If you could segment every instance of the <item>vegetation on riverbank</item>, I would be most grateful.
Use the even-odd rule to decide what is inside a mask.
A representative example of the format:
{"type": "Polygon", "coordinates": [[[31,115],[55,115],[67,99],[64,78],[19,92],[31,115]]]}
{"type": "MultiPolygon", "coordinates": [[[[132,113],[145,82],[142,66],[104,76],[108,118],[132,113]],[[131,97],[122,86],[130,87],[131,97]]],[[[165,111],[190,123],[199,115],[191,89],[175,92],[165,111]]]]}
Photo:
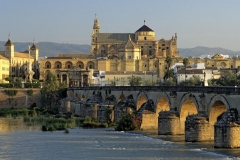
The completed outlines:
{"type": "Polygon", "coordinates": [[[0,112],[0,117],[13,118],[17,118],[22,117],[24,122],[28,125],[42,125],[42,131],[48,131],[65,130],[65,134],[66,133],[70,132],[66,129],[71,128],[81,127],[86,128],[106,128],[114,125],[113,123],[109,124],[104,122],[100,122],[95,118],[88,117],[82,118],[72,116],[71,113],[68,113],[61,115],[53,111],[45,109],[29,109],[23,108],[21,109],[1,109],[0,112]]]}
{"type": "Polygon", "coordinates": [[[137,116],[133,114],[127,113],[123,115],[122,116],[117,123],[117,125],[115,129],[117,131],[128,131],[139,130],[141,125],[141,120],[142,122],[141,116],[137,116]]]}

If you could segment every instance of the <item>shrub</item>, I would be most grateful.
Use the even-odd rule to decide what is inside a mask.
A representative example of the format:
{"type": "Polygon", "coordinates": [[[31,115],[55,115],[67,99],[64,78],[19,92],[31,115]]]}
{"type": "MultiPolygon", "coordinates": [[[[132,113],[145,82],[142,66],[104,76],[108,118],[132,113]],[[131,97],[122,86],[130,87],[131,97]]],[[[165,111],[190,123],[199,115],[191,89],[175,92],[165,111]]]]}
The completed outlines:
{"type": "Polygon", "coordinates": [[[136,130],[140,128],[141,122],[141,117],[135,117],[134,115],[127,113],[125,114],[121,117],[117,123],[117,125],[115,129],[117,131],[127,131],[136,130]]]}

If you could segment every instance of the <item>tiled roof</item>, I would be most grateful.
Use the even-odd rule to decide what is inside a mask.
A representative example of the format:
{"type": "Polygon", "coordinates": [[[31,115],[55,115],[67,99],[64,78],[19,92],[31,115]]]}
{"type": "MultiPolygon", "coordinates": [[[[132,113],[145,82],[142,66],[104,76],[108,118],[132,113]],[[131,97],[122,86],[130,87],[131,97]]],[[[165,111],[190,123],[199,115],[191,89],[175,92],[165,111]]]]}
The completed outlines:
{"type": "Polygon", "coordinates": [[[5,46],[9,46],[14,45],[10,39],[8,39],[8,40],[5,45],[5,46]]]}
{"type": "MultiPolygon", "coordinates": [[[[28,58],[28,53],[14,52],[14,57],[27,58],[28,58]]],[[[33,59],[35,59],[31,56],[30,54],[30,58],[33,59]]]]}
{"type": "Polygon", "coordinates": [[[89,54],[58,54],[57,58],[58,57],[69,57],[73,58],[86,59],[93,59],[97,58],[93,55],[89,54]]]}
{"type": "Polygon", "coordinates": [[[1,55],[0,55],[0,59],[8,60],[9,59],[5,57],[1,55]]]}
{"type": "Polygon", "coordinates": [[[129,34],[130,34],[131,39],[135,40],[133,39],[135,39],[135,34],[132,33],[97,33],[97,43],[122,43],[127,41],[129,37],[129,34]]]}
{"type": "Polygon", "coordinates": [[[186,74],[184,73],[189,74],[203,74],[203,70],[202,69],[198,69],[186,70],[185,72],[185,69],[180,69],[182,70],[178,70],[178,74],[186,74]]]}
{"type": "Polygon", "coordinates": [[[122,46],[121,44],[121,48],[130,49],[138,48],[138,45],[137,45],[129,38],[127,42],[125,42],[122,46]]]}
{"type": "Polygon", "coordinates": [[[154,31],[144,24],[141,28],[139,28],[136,32],[149,31],[155,32],[154,31]]]}
{"type": "Polygon", "coordinates": [[[48,57],[45,59],[74,59],[71,57],[48,57]]]}

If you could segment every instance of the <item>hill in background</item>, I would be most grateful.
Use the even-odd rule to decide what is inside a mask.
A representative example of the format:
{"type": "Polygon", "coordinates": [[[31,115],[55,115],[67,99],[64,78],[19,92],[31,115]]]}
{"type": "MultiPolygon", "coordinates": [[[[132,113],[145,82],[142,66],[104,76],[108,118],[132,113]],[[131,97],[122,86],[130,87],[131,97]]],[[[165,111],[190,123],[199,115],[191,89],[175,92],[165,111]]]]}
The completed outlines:
{"type": "MultiPolygon", "coordinates": [[[[40,43],[36,43],[36,44],[39,49],[39,57],[43,57],[45,56],[50,57],[55,56],[58,54],[67,53],[65,54],[72,53],[72,54],[79,53],[90,53],[90,45],[86,45],[70,44],[47,42],[38,42],[40,43]]],[[[28,43],[29,42],[13,42],[15,46],[15,51],[19,52],[28,50],[28,44],[32,45],[32,42],[28,43]]],[[[6,42],[0,41],[0,51],[4,51],[4,46],[6,42]]]]}
{"type": "Polygon", "coordinates": [[[200,57],[202,55],[210,54],[212,55],[219,54],[230,55],[228,56],[233,57],[237,55],[240,55],[240,51],[233,51],[226,49],[218,47],[217,48],[213,48],[198,46],[199,47],[191,48],[178,48],[181,57],[200,57]]]}
{"type": "MultiPolygon", "coordinates": [[[[39,47],[39,57],[42,57],[46,56],[48,57],[57,56],[57,54],[61,54],[63,53],[67,54],[72,53],[70,54],[82,53],[89,54],[90,52],[91,45],[68,44],[62,43],[44,42],[40,42],[35,44],[39,47]]],[[[199,57],[204,54],[212,54],[214,55],[219,53],[222,54],[228,55],[231,57],[238,55],[240,55],[240,51],[233,51],[226,49],[218,47],[219,48],[213,48],[205,47],[197,46],[199,47],[191,48],[179,48],[180,56],[183,57],[199,57]]],[[[28,48],[28,44],[32,44],[32,42],[28,43],[29,42],[22,43],[24,42],[13,42],[15,46],[15,51],[21,52],[22,51],[26,51],[28,48]]],[[[0,51],[4,51],[4,46],[6,42],[0,41],[0,51]]]]}

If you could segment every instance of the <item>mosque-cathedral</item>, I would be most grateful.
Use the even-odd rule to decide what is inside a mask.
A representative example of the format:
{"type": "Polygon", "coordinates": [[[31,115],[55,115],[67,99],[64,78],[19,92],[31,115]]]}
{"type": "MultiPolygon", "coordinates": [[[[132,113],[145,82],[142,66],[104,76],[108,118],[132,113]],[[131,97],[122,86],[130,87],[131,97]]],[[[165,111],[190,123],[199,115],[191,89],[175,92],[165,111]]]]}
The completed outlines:
{"type": "MultiPolygon", "coordinates": [[[[163,77],[167,69],[167,65],[165,60],[168,55],[172,57],[173,61],[172,64],[183,62],[183,58],[181,57],[177,48],[177,36],[176,32],[169,40],[164,39],[156,40],[155,32],[151,28],[147,26],[145,20],[143,25],[133,33],[101,33],[99,20],[96,17],[94,21],[91,37],[91,49],[89,54],[60,54],[55,57],[48,57],[38,60],[38,54],[39,50],[34,42],[27,52],[21,53],[14,51],[14,45],[9,38],[5,46],[5,51],[0,52],[0,61],[3,59],[8,59],[10,63],[9,74],[13,77],[22,77],[26,78],[27,74],[26,71],[28,63],[32,62],[33,78],[45,79],[48,72],[55,72],[60,82],[65,81],[70,86],[84,86],[100,84],[108,85],[113,82],[117,85],[128,85],[128,79],[134,76],[139,76],[146,81],[155,81],[158,79],[163,77]]],[[[206,68],[212,67],[225,68],[238,68],[240,65],[240,60],[236,59],[224,58],[221,54],[217,54],[211,58],[206,58],[202,59],[198,58],[189,58],[189,64],[204,63],[206,68]]]]}

